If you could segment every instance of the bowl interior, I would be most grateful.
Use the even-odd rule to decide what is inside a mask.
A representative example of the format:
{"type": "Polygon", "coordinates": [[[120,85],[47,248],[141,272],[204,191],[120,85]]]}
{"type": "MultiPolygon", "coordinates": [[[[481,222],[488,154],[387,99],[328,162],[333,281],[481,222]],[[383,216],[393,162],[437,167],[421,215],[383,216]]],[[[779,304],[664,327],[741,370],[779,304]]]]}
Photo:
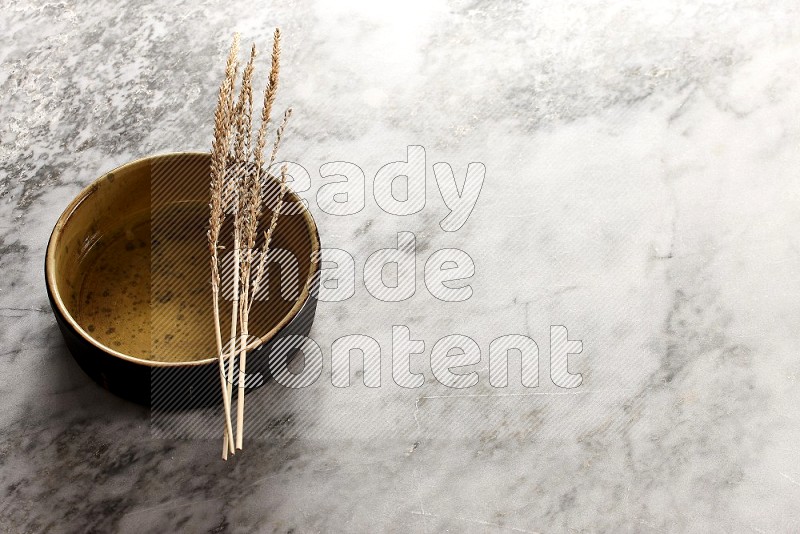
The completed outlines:
{"type": "MultiPolygon", "coordinates": [[[[84,338],[110,353],[147,364],[210,363],[216,359],[208,238],[209,154],[184,153],[158,156],[129,163],[105,175],[82,192],[66,210],[56,225],[47,253],[47,280],[59,311],[84,338]]],[[[252,303],[248,325],[250,335],[267,341],[298,312],[309,296],[312,278],[316,274],[319,243],[314,221],[297,196],[289,191],[272,240],[262,283],[252,303]]],[[[227,216],[220,233],[220,260],[223,291],[220,296],[223,341],[230,338],[233,216],[227,216]]],[[[264,207],[259,228],[268,228],[278,192],[277,181],[269,179],[262,193],[264,207]]],[[[253,271],[258,269],[259,255],[254,258],[253,271]]],[[[264,241],[262,231],[255,247],[264,241]]]]}

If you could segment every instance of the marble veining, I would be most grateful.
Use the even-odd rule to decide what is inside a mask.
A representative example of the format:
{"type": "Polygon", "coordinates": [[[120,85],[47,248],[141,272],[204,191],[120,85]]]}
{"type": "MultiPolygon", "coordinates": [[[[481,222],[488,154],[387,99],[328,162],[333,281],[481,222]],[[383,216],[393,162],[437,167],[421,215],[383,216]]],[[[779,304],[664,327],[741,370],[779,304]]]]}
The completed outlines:
{"type": "Polygon", "coordinates": [[[791,532],[800,530],[800,363],[797,353],[800,285],[800,119],[800,8],[793,2],[691,0],[667,5],[633,2],[406,2],[389,9],[370,2],[129,2],[6,0],[0,6],[0,423],[0,530],[10,532],[357,532],[791,532]],[[442,303],[422,289],[402,305],[377,302],[357,279],[355,296],[345,302],[320,304],[312,334],[327,358],[320,382],[296,393],[270,383],[254,394],[251,409],[267,414],[240,456],[224,464],[218,436],[162,436],[146,410],[115,398],[88,380],[67,353],[49,309],[42,272],[45,245],[55,220],[75,193],[100,174],[136,157],[175,150],[207,150],[211,140],[211,114],[228,42],[234,30],[265,48],[276,24],[285,32],[283,83],[277,106],[295,108],[282,155],[303,164],[311,173],[310,202],[325,246],[346,249],[355,259],[359,275],[370,252],[396,244],[398,230],[416,233],[418,286],[425,259],[438,248],[463,248],[475,261],[474,296],[463,304],[442,303]],[[482,349],[478,386],[460,392],[437,385],[424,358],[418,361],[427,381],[421,389],[401,389],[391,378],[391,327],[404,323],[429,352],[436,340],[453,332],[471,336],[482,349]],[[404,158],[411,144],[425,146],[428,174],[427,207],[409,218],[386,215],[377,207],[368,187],[381,165],[404,158]],[[488,346],[492,339],[512,332],[535,338],[542,353],[539,388],[500,391],[488,384],[488,346]],[[383,347],[382,388],[333,388],[330,382],[330,345],[346,334],[370,334],[383,347]],[[486,164],[486,182],[470,220],[458,232],[444,233],[438,223],[447,214],[430,167],[441,160],[449,162],[459,177],[473,160],[486,164]],[[347,218],[328,215],[316,206],[320,165],[331,160],[356,162],[366,173],[368,192],[363,211],[347,218]],[[549,325],[564,324],[585,349],[569,365],[584,376],[581,387],[563,391],[548,380],[549,325]]]}

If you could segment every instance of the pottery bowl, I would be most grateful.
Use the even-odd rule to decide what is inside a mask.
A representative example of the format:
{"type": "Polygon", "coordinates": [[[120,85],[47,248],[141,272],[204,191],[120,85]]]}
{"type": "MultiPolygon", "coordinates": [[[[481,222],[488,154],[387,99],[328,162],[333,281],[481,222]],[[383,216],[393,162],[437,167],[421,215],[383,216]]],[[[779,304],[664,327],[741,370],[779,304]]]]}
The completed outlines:
{"type": "MultiPolygon", "coordinates": [[[[221,402],[219,370],[214,330],[209,246],[207,241],[210,155],[202,153],[173,153],[135,160],[109,172],[81,191],[59,218],[48,243],[45,262],[46,285],[52,309],[69,350],[82,369],[100,385],[119,396],[146,405],[190,406],[221,402]]],[[[262,344],[247,356],[248,377],[269,372],[270,351],[288,336],[307,336],[314,318],[319,267],[319,235],[311,214],[299,198],[288,189],[271,245],[261,291],[253,300],[248,327],[251,342],[258,339],[262,344]]],[[[220,235],[220,260],[223,289],[232,277],[232,216],[227,216],[220,235]]],[[[278,182],[270,176],[263,189],[264,206],[259,228],[268,228],[278,191],[278,182]]],[[[231,290],[220,294],[222,339],[230,339],[231,290]]]]}

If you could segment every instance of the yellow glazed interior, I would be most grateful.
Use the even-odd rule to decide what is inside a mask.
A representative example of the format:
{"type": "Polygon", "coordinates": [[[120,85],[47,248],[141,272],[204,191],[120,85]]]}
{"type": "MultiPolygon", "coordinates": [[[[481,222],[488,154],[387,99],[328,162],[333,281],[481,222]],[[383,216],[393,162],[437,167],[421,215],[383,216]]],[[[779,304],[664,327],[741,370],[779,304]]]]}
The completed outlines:
{"type": "MultiPolygon", "coordinates": [[[[47,280],[57,306],[72,326],[92,343],[117,356],[152,365],[198,364],[214,361],[215,352],[207,232],[208,207],[208,154],[183,153],[158,156],[132,162],[112,171],[81,192],[59,219],[48,247],[46,263],[47,280]]],[[[304,209],[281,215],[270,247],[296,263],[296,269],[285,270],[278,262],[270,262],[264,291],[252,305],[249,332],[265,341],[295,316],[309,296],[311,278],[316,274],[319,243],[316,228],[310,214],[304,209]],[[285,290],[285,282],[293,283],[297,288],[285,290]]],[[[229,338],[231,304],[223,293],[221,310],[223,339],[229,338]]],[[[232,218],[228,216],[221,233],[222,251],[232,251],[232,218]]],[[[273,206],[277,189],[266,187],[265,206],[273,206]]],[[[260,226],[266,228],[272,213],[266,208],[260,226]]],[[[300,200],[290,192],[286,200],[296,205],[300,200]]]]}

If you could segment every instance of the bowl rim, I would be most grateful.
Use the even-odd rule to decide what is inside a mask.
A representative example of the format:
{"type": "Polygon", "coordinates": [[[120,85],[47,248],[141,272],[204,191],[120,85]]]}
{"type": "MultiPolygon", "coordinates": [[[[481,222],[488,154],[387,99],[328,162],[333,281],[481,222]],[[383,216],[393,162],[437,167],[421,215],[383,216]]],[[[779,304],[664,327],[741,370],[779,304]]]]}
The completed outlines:
{"type": "MultiPolygon", "coordinates": [[[[106,346],[95,339],[82,327],[68,311],[61,297],[56,281],[55,254],[60,247],[60,239],[66,224],[82,203],[98,190],[102,183],[109,182],[112,175],[117,178],[119,173],[151,162],[157,159],[189,155],[194,156],[210,156],[209,152],[191,151],[161,153],[138,158],[122,164],[104,173],[81,190],[67,206],[58,219],[50,235],[46,250],[45,261],[45,282],[55,309],[72,328],[85,340],[105,353],[129,362],[149,367],[188,367],[208,365],[219,361],[218,356],[200,360],[180,362],[166,362],[143,359],[120,352],[106,346]]],[[[296,317],[309,300],[312,286],[320,268],[319,256],[320,252],[320,241],[318,229],[307,205],[291,188],[287,187],[287,193],[295,198],[301,206],[300,212],[303,216],[312,242],[309,273],[299,297],[287,314],[269,331],[259,338],[262,347],[296,317]]]]}

